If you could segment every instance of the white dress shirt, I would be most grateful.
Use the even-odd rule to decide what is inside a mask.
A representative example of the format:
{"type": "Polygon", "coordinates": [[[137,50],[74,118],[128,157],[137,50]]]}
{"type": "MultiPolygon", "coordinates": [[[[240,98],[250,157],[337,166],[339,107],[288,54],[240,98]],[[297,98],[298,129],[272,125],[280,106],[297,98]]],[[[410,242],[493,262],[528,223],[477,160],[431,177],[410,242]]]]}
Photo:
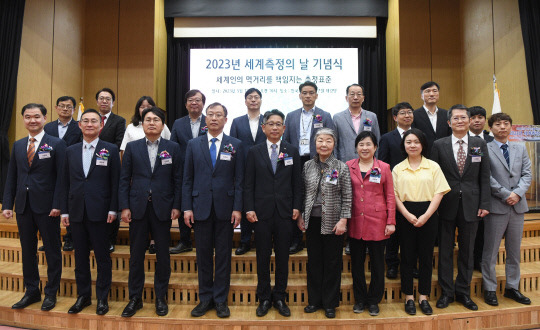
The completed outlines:
{"type": "Polygon", "coordinates": [[[212,144],[211,138],[217,138],[216,142],[215,140],[216,150],[216,160],[219,159],[220,149],[221,144],[223,137],[223,132],[222,132],[217,136],[212,136],[209,131],[207,134],[208,142],[208,144],[209,150],[212,144]]]}
{"type": "MultiPolygon", "coordinates": [[[[271,159],[272,149],[272,144],[274,144],[267,139],[266,141],[267,145],[267,149],[270,160],[271,159]]],[[[279,153],[281,141],[280,139],[277,143],[275,143],[277,146],[276,151],[278,154],[279,157],[279,153]]]]}
{"type": "MultiPolygon", "coordinates": [[[[452,134],[451,140],[452,138],[452,143],[453,153],[457,164],[457,155],[460,145],[458,141],[461,139],[459,139],[452,134]]],[[[468,151],[467,153],[468,141],[468,135],[466,134],[461,140],[463,140],[463,149],[465,153],[466,157],[468,153],[468,151]]]]}
{"type": "MultiPolygon", "coordinates": [[[[35,136],[33,138],[35,139],[34,144],[35,153],[37,153],[42,139],[45,133],[43,129],[42,131],[35,136]]],[[[33,137],[29,134],[27,146],[27,151],[29,147],[31,142],[30,141],[30,137],[31,139],[33,137]]]]}
{"type": "Polygon", "coordinates": [[[431,123],[434,131],[436,132],[437,118],[438,107],[437,106],[434,113],[432,113],[426,108],[425,105],[423,106],[426,111],[426,112],[431,123]]]}
{"type": "Polygon", "coordinates": [[[254,141],[255,141],[257,133],[259,126],[259,115],[253,118],[249,117],[249,115],[248,113],[249,124],[252,136],[254,141]]]}

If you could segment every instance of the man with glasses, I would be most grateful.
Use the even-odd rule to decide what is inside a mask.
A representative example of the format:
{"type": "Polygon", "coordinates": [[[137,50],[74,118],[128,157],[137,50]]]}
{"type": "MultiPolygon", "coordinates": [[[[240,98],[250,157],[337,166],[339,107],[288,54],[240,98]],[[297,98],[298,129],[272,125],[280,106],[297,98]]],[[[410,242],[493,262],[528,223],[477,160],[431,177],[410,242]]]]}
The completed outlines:
{"type": "Polygon", "coordinates": [[[488,149],[485,141],[477,138],[470,138],[468,134],[469,128],[470,113],[464,105],[457,104],[451,107],[448,113],[448,123],[452,130],[452,135],[435,141],[431,153],[431,159],[439,164],[451,189],[443,198],[438,208],[439,218],[439,252],[438,281],[442,289],[442,293],[436,304],[437,308],[445,308],[455,300],[471,310],[478,310],[478,307],[470,297],[470,286],[473,270],[473,252],[478,223],[488,214],[491,207],[490,164],[488,149]],[[459,248],[457,261],[458,267],[458,273],[454,284],[454,247],[456,227],[458,228],[458,235],[457,240],[459,248]]]}
{"type": "MultiPolygon", "coordinates": [[[[110,88],[103,88],[96,93],[96,99],[103,126],[99,134],[100,140],[115,144],[120,148],[126,129],[126,119],[111,112],[115,101],[115,94],[110,88]]],[[[108,225],[109,240],[110,242],[109,251],[114,252],[119,229],[120,221],[114,221],[108,225]]]]}
{"type": "MultiPolygon", "coordinates": [[[[183,166],[188,142],[193,139],[206,134],[208,130],[205,116],[202,112],[206,99],[205,95],[196,88],[187,92],[185,96],[186,101],[185,106],[188,112],[188,115],[178,119],[174,122],[171,134],[171,141],[178,143],[180,146],[180,153],[181,173],[183,176],[183,166]]],[[[176,246],[170,249],[170,254],[175,254],[192,251],[191,232],[191,228],[185,225],[183,221],[178,222],[180,234],[180,240],[176,246]]]]}
{"type": "MultiPolygon", "coordinates": [[[[57,137],[65,141],[68,147],[74,144],[82,141],[82,134],[77,121],[72,118],[76,106],[76,102],[74,98],[70,96],[60,96],[56,102],[56,109],[58,116],[58,120],[47,123],[44,127],[44,131],[51,136],[57,137]]],[[[64,238],[64,242],[63,251],[73,251],[73,245],[71,228],[67,226],[64,238]]],[[[43,245],[39,249],[40,251],[44,250],[43,245]]]]}
{"type": "MultiPolygon", "coordinates": [[[[315,102],[318,97],[316,84],[310,81],[306,81],[299,86],[299,97],[302,102],[302,107],[287,114],[285,121],[285,130],[283,136],[283,140],[298,149],[300,155],[301,167],[316,154],[314,135],[321,128],[325,127],[334,129],[334,124],[329,113],[315,106],[315,102]]],[[[303,235],[301,230],[299,229],[295,220],[291,220],[292,232],[291,246],[289,250],[290,255],[303,250],[303,235]]]]}
{"type": "MultiPolygon", "coordinates": [[[[257,88],[250,88],[245,93],[245,102],[248,113],[245,115],[235,118],[233,121],[230,132],[230,136],[234,137],[242,141],[244,147],[245,159],[250,148],[265,141],[265,135],[262,130],[263,115],[260,114],[260,110],[262,102],[262,93],[257,88]]],[[[243,217],[241,221],[241,237],[240,246],[236,249],[235,254],[240,255],[244,254],[251,249],[251,238],[253,231],[253,224],[243,217]]]]}
{"type": "MultiPolygon", "coordinates": [[[[380,140],[379,144],[378,155],[378,159],[389,164],[391,169],[406,158],[401,151],[400,145],[404,133],[410,129],[413,121],[413,110],[411,105],[406,102],[402,102],[395,105],[392,109],[393,118],[397,125],[396,129],[383,135],[380,140]]],[[[387,242],[386,249],[386,257],[387,271],[386,276],[390,279],[397,279],[399,263],[400,262],[398,254],[399,248],[399,234],[396,230],[390,237],[387,242]]]]}

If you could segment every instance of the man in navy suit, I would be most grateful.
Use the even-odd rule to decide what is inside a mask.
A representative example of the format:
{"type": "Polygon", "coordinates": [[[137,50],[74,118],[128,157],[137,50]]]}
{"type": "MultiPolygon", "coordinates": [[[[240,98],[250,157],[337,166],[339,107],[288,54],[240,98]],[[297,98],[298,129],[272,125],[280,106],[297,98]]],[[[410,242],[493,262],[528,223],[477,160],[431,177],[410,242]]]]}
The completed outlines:
{"type": "Polygon", "coordinates": [[[103,126],[99,113],[93,109],[87,109],[83,114],[79,123],[83,136],[83,141],[67,148],[63,169],[64,173],[62,188],[62,223],[66,226],[72,226],[72,230],[75,250],[75,275],[78,297],[76,303],[69,309],[68,314],[78,313],[91,304],[92,284],[89,255],[90,251],[89,246],[92,245],[97,263],[96,295],[97,303],[96,314],[103,315],[107,313],[109,309],[107,297],[111,286],[112,266],[109,250],[109,240],[107,234],[107,224],[111,223],[116,220],[118,205],[118,184],[120,172],[120,160],[117,146],[99,139],[99,132],[103,126]]]}
{"type": "Polygon", "coordinates": [[[165,298],[167,292],[171,270],[169,249],[171,221],[179,218],[181,196],[180,149],[177,143],[160,138],[165,124],[165,113],[156,106],[142,111],[142,122],[145,138],[128,143],[122,161],[122,167],[119,188],[119,206],[122,211],[121,220],[130,225],[130,259],[128,284],[130,301],[122,313],[122,317],[131,317],[143,306],[142,297],[145,276],[144,272],[146,240],[150,231],[155,242],[156,252],[156,263],[154,281],[155,301],[156,313],[161,316],[168,314],[168,308],[165,298]]]}
{"type": "Polygon", "coordinates": [[[257,316],[265,316],[272,305],[271,300],[282,316],[290,316],[290,311],[286,304],[286,292],[288,277],[288,264],[289,256],[288,251],[292,229],[289,225],[290,219],[297,220],[299,216],[302,205],[301,187],[302,183],[302,170],[298,150],[293,146],[280,139],[285,129],[284,122],[284,114],[278,110],[271,110],[264,114],[263,129],[267,138],[266,142],[255,146],[250,149],[247,158],[244,189],[244,207],[248,221],[254,223],[255,229],[257,261],[257,296],[259,300],[259,306],[256,311],[257,316]],[[272,291],[270,284],[270,259],[272,252],[272,244],[275,252],[275,285],[272,291]],[[281,160],[278,155],[283,155],[281,160]]]}
{"type": "MultiPolygon", "coordinates": [[[[302,169],[304,164],[316,154],[314,135],[321,128],[325,127],[334,129],[334,125],[331,114],[315,106],[315,102],[318,96],[316,84],[310,81],[306,81],[299,86],[299,97],[302,102],[302,107],[287,114],[285,121],[285,130],[282,140],[292,145],[299,150],[302,169]]],[[[291,246],[289,250],[289,254],[295,254],[303,249],[303,233],[298,227],[295,220],[291,220],[292,232],[291,246]]]]}
{"type": "MultiPolygon", "coordinates": [[[[96,93],[96,99],[103,126],[99,134],[100,140],[115,144],[119,149],[122,142],[126,128],[126,122],[124,118],[113,113],[112,110],[115,100],[115,93],[109,88],[103,88],[96,93]]],[[[113,252],[115,250],[115,246],[119,229],[120,221],[110,222],[108,226],[108,231],[110,243],[109,248],[109,252],[113,252]]]]}
{"type": "Polygon", "coordinates": [[[28,131],[29,136],[14,142],[4,193],[2,207],[4,217],[10,219],[13,215],[13,207],[15,202],[16,217],[21,245],[23,268],[23,279],[26,290],[24,297],[11,308],[16,309],[24,308],[33,303],[41,301],[40,284],[40,279],[36,254],[38,229],[43,240],[47,262],[48,281],[44,289],[45,297],[41,309],[47,311],[54,308],[62,272],[60,228],[59,221],[61,198],[60,184],[61,180],[60,172],[64,159],[66,145],[64,141],[46,134],[43,130],[46,119],[47,110],[43,105],[31,103],[26,105],[22,108],[22,114],[25,127],[28,131]]]}
{"type": "MultiPolygon", "coordinates": [[[[473,106],[468,108],[471,115],[470,120],[469,134],[471,137],[475,136],[480,138],[484,140],[488,143],[494,140],[494,137],[492,136],[486,131],[484,129],[486,122],[486,111],[483,107],[479,106],[473,106]]],[[[478,225],[477,235],[476,236],[474,250],[474,269],[481,272],[481,263],[483,254],[484,236],[484,221],[480,221],[478,225]]]]}
{"type": "MultiPolygon", "coordinates": [[[[183,168],[187,146],[188,142],[193,139],[206,134],[208,129],[205,117],[202,112],[206,99],[205,95],[199,90],[194,89],[187,92],[185,96],[186,102],[185,106],[188,111],[188,115],[178,119],[174,122],[171,134],[171,141],[178,143],[180,146],[180,153],[181,173],[183,176],[183,168]]],[[[179,221],[180,241],[176,246],[170,249],[170,254],[175,254],[192,251],[191,232],[190,227],[186,226],[183,221],[179,221]]]]}
{"type": "MultiPolygon", "coordinates": [[[[236,118],[233,121],[230,132],[230,136],[238,139],[242,141],[245,158],[246,160],[249,149],[253,146],[264,142],[266,139],[261,126],[264,117],[260,114],[260,110],[262,102],[262,93],[257,88],[250,88],[245,93],[245,102],[248,112],[247,114],[236,118]]],[[[253,231],[253,225],[245,217],[241,221],[241,238],[240,245],[235,252],[236,255],[243,255],[251,249],[251,238],[253,231]]]]}
{"type": "Polygon", "coordinates": [[[189,141],[186,151],[182,192],[182,207],[185,224],[190,227],[194,226],[195,239],[197,243],[196,253],[197,257],[200,303],[192,310],[191,315],[197,317],[203,315],[215,305],[217,316],[222,318],[230,316],[230,311],[227,305],[227,299],[230,285],[231,259],[233,228],[237,227],[241,220],[242,202],[242,190],[244,170],[241,141],[224,134],[223,129],[227,120],[227,108],[219,103],[213,103],[207,107],[206,114],[208,129],[208,134],[189,141]],[[213,262],[215,250],[215,267],[213,262]]]}
{"type": "MultiPolygon", "coordinates": [[[[44,128],[45,132],[50,135],[61,139],[65,141],[68,147],[76,143],[81,142],[82,138],[82,134],[77,121],[72,118],[74,110],[76,106],[76,102],[74,98],[70,96],[60,96],[56,102],[56,108],[58,116],[58,120],[46,124],[44,128]]],[[[70,227],[67,227],[64,237],[64,244],[63,251],[73,251],[73,244],[71,231],[70,227]]]]}
{"type": "Polygon", "coordinates": [[[428,144],[428,154],[430,154],[434,141],[441,138],[446,137],[451,135],[451,130],[447,123],[447,110],[438,107],[440,86],[435,81],[430,81],[423,84],[420,89],[421,91],[421,98],[424,103],[422,107],[415,110],[414,113],[414,119],[412,127],[420,129],[426,136],[428,144]]]}
{"type": "MultiPolygon", "coordinates": [[[[382,161],[388,163],[392,169],[406,158],[401,151],[400,146],[403,134],[410,129],[413,121],[413,110],[411,105],[406,102],[402,102],[395,105],[392,109],[393,117],[397,124],[396,129],[384,134],[381,138],[378,151],[378,158],[382,161]]],[[[387,242],[386,249],[386,256],[385,256],[387,267],[387,278],[392,279],[397,278],[399,262],[398,252],[399,250],[399,234],[397,230],[390,237],[387,242]]],[[[415,267],[417,273],[417,268],[415,267]]]]}

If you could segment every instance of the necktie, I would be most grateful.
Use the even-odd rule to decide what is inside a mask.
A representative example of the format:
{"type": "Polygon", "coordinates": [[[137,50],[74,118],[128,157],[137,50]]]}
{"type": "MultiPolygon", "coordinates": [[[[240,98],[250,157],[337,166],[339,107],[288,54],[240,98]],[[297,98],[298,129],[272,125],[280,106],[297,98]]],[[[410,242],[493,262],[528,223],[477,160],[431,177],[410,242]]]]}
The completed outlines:
{"type": "Polygon", "coordinates": [[[215,142],[217,141],[217,138],[212,138],[211,141],[212,143],[210,149],[210,157],[212,162],[212,166],[215,167],[216,159],[216,146],[215,142]]]}
{"type": "Polygon", "coordinates": [[[508,166],[510,165],[510,161],[509,157],[508,146],[507,144],[503,144],[502,146],[501,144],[501,149],[503,150],[503,154],[508,166]]]}
{"type": "Polygon", "coordinates": [[[101,120],[102,128],[100,130],[100,135],[104,127],[105,123],[106,116],[101,116],[101,120]]]}
{"type": "Polygon", "coordinates": [[[276,173],[278,156],[277,151],[277,146],[276,144],[272,144],[271,147],[272,148],[270,160],[271,160],[271,163],[274,174],[276,173]]]}
{"type": "Polygon", "coordinates": [[[462,140],[460,140],[458,141],[460,145],[457,154],[457,163],[460,175],[463,175],[464,168],[466,159],[466,155],[464,151],[463,146],[464,141],[462,140]]]}
{"type": "Polygon", "coordinates": [[[94,146],[87,144],[85,147],[83,155],[83,168],[85,176],[86,177],[87,177],[91,163],[93,151],[94,146]]]}
{"type": "Polygon", "coordinates": [[[29,147],[28,148],[27,153],[28,163],[30,167],[32,164],[33,159],[35,155],[35,143],[36,139],[32,137],[32,138],[29,139],[30,141],[29,147]]]}

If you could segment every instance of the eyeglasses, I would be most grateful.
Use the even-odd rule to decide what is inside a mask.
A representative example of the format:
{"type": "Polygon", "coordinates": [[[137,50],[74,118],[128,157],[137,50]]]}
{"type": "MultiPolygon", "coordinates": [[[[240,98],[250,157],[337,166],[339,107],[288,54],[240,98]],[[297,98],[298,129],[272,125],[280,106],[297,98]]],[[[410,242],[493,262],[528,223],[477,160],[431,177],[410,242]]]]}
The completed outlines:
{"type": "Polygon", "coordinates": [[[161,122],[161,119],[158,117],[154,118],[145,118],[144,121],[145,123],[149,123],[148,124],[153,122],[156,123],[156,124],[161,122]]]}
{"type": "Polygon", "coordinates": [[[99,96],[98,101],[102,102],[106,101],[104,102],[111,102],[112,100],[112,98],[110,97],[100,97],[99,96]]]}
{"type": "Polygon", "coordinates": [[[212,113],[208,114],[208,112],[206,116],[209,118],[214,118],[219,119],[225,116],[223,115],[225,114],[217,113],[212,113]]]}
{"type": "Polygon", "coordinates": [[[450,119],[454,122],[463,121],[469,121],[469,117],[465,116],[456,117],[458,116],[454,117],[453,117],[450,119]]]}
{"type": "Polygon", "coordinates": [[[266,126],[280,128],[283,126],[283,123],[277,122],[279,123],[270,122],[263,124],[266,126]]]}
{"type": "Polygon", "coordinates": [[[189,99],[187,99],[187,103],[202,103],[202,99],[198,98],[193,99],[191,98],[189,99]]]}
{"type": "Polygon", "coordinates": [[[57,108],[65,110],[72,110],[75,108],[72,106],[61,104],[59,104],[58,106],[57,104],[57,108]]]}
{"type": "Polygon", "coordinates": [[[399,110],[398,115],[413,115],[413,111],[400,111],[399,110]]]}
{"type": "Polygon", "coordinates": [[[86,125],[90,123],[93,124],[97,124],[101,121],[97,119],[82,119],[81,122],[82,123],[86,125]]]}

